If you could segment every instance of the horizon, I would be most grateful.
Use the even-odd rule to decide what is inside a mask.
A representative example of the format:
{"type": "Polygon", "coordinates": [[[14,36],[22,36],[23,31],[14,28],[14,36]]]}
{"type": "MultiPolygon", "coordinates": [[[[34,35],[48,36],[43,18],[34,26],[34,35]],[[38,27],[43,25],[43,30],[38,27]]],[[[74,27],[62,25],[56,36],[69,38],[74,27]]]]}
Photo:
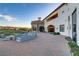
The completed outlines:
{"type": "Polygon", "coordinates": [[[0,26],[7,26],[20,27],[27,27],[31,28],[31,21],[38,20],[38,16],[39,17],[43,18],[41,20],[43,19],[48,15],[60,5],[60,3],[0,3],[0,26]]]}

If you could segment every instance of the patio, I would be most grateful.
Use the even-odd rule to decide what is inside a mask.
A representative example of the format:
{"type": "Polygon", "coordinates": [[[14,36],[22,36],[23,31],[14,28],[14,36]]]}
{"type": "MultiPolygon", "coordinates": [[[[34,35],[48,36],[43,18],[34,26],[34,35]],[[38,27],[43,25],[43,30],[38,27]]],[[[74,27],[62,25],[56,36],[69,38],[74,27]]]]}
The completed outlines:
{"type": "Polygon", "coordinates": [[[69,43],[65,40],[65,36],[59,35],[57,35],[55,36],[48,33],[38,33],[38,34],[37,38],[36,38],[32,40],[27,41],[19,43],[15,41],[0,41],[0,56],[70,56],[71,54],[70,53],[70,49],[67,43],[69,43]]]}

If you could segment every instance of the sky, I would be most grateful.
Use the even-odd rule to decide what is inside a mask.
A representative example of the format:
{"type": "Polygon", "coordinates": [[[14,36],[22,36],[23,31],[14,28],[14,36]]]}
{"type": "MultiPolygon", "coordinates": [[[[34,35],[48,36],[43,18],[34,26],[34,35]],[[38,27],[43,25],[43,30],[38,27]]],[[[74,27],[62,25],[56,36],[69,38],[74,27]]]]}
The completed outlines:
{"type": "Polygon", "coordinates": [[[0,3],[0,26],[10,26],[23,27],[30,27],[31,25],[31,21],[38,20],[38,16],[39,17],[43,18],[41,20],[43,19],[48,15],[61,4],[57,3],[0,3]]]}

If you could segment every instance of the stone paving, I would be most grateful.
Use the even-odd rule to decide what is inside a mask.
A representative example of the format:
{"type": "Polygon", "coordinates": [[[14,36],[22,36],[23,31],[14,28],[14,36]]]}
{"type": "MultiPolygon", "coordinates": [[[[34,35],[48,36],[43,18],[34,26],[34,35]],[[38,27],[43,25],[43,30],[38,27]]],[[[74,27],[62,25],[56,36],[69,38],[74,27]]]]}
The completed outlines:
{"type": "Polygon", "coordinates": [[[55,36],[48,33],[39,33],[37,38],[36,38],[32,40],[30,40],[26,42],[27,41],[19,43],[15,41],[0,41],[0,56],[70,56],[70,49],[67,43],[68,43],[65,39],[65,37],[61,35],[57,35],[55,36]]]}

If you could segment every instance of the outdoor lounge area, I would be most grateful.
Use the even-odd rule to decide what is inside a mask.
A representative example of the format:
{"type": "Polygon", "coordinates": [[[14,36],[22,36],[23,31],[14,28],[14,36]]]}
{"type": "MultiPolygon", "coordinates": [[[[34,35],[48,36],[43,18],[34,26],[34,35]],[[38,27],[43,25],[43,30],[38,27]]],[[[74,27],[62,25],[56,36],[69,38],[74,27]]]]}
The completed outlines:
{"type": "Polygon", "coordinates": [[[35,32],[25,32],[27,33],[20,34],[16,36],[16,41],[18,42],[22,42],[33,39],[37,37],[37,33],[35,32]]]}
{"type": "Polygon", "coordinates": [[[7,36],[3,34],[0,35],[0,40],[5,41],[14,40],[18,42],[21,42],[33,39],[37,37],[37,33],[35,32],[27,32],[23,33],[20,33],[16,35],[11,35],[7,36]]]}

